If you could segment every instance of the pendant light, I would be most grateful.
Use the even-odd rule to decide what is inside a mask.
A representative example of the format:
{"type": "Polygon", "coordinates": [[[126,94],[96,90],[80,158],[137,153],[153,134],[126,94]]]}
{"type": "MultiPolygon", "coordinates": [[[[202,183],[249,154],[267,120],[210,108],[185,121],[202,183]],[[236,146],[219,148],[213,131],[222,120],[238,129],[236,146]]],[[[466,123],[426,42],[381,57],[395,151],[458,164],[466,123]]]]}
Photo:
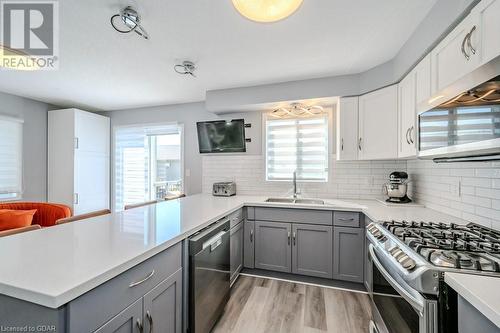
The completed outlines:
{"type": "Polygon", "coordinates": [[[303,1],[304,0],[232,0],[233,4],[237,11],[245,17],[253,21],[260,22],[273,22],[281,20],[291,15],[299,8],[303,1]]]}

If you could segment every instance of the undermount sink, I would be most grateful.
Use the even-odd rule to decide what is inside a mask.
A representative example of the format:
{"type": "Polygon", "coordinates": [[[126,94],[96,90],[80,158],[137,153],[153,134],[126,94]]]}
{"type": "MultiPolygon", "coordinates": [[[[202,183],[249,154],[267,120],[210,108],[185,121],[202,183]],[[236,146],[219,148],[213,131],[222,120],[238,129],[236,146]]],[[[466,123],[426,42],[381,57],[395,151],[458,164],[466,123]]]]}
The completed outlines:
{"type": "Polygon", "coordinates": [[[323,200],[317,199],[297,199],[296,198],[295,203],[300,204],[314,204],[323,205],[325,204],[323,200]]]}
{"type": "Polygon", "coordinates": [[[296,200],[291,198],[269,198],[265,201],[267,202],[274,203],[295,203],[296,200]]]}
{"type": "Polygon", "coordinates": [[[310,204],[323,205],[325,204],[323,200],[317,199],[303,199],[283,198],[269,198],[265,201],[267,202],[274,203],[285,203],[304,204],[310,204]]]}

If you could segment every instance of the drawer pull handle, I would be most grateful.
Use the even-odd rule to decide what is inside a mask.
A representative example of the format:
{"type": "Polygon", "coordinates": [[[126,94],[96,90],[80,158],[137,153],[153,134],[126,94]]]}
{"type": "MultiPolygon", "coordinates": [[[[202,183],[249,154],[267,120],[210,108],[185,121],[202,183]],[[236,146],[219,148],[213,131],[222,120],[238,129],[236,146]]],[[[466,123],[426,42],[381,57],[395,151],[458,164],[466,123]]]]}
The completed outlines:
{"type": "Polygon", "coordinates": [[[149,310],[148,312],[147,310],[146,317],[149,322],[149,333],[152,333],[153,331],[153,319],[151,314],[149,310]]]}
{"type": "Polygon", "coordinates": [[[143,333],[144,329],[144,328],[140,320],[141,319],[137,319],[136,325],[137,325],[139,332],[139,333],[143,333]]]}
{"type": "Polygon", "coordinates": [[[339,221],[354,221],[354,218],[338,218],[339,221]]]}
{"type": "Polygon", "coordinates": [[[136,282],[131,283],[129,286],[131,288],[132,288],[145,282],[151,278],[152,278],[155,273],[155,272],[154,268],[146,277],[136,282]]]}

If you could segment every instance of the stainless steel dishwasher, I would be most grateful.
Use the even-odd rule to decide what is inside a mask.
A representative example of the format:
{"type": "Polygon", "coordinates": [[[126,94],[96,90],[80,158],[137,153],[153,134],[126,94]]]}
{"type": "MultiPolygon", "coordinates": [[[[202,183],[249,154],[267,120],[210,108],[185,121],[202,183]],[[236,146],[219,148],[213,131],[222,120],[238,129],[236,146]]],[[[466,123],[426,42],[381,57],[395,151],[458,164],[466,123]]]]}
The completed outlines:
{"type": "Polygon", "coordinates": [[[189,240],[189,265],[190,269],[189,280],[189,328],[190,333],[209,333],[221,315],[228,300],[230,295],[230,237],[229,233],[230,225],[229,219],[226,218],[219,221],[193,235],[189,240]]]}

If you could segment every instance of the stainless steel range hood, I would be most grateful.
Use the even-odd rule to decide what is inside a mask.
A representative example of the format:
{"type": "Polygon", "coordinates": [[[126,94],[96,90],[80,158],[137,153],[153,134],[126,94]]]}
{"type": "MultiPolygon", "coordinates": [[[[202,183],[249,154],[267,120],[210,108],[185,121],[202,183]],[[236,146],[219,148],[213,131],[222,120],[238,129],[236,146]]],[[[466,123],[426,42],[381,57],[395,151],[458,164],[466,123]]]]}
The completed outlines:
{"type": "Polygon", "coordinates": [[[483,161],[500,160],[500,56],[487,64],[482,66],[457,82],[452,86],[445,89],[436,96],[446,96],[439,100],[447,100],[431,109],[420,113],[418,119],[419,138],[418,145],[418,157],[422,159],[432,159],[438,163],[472,161],[483,161]]]}

